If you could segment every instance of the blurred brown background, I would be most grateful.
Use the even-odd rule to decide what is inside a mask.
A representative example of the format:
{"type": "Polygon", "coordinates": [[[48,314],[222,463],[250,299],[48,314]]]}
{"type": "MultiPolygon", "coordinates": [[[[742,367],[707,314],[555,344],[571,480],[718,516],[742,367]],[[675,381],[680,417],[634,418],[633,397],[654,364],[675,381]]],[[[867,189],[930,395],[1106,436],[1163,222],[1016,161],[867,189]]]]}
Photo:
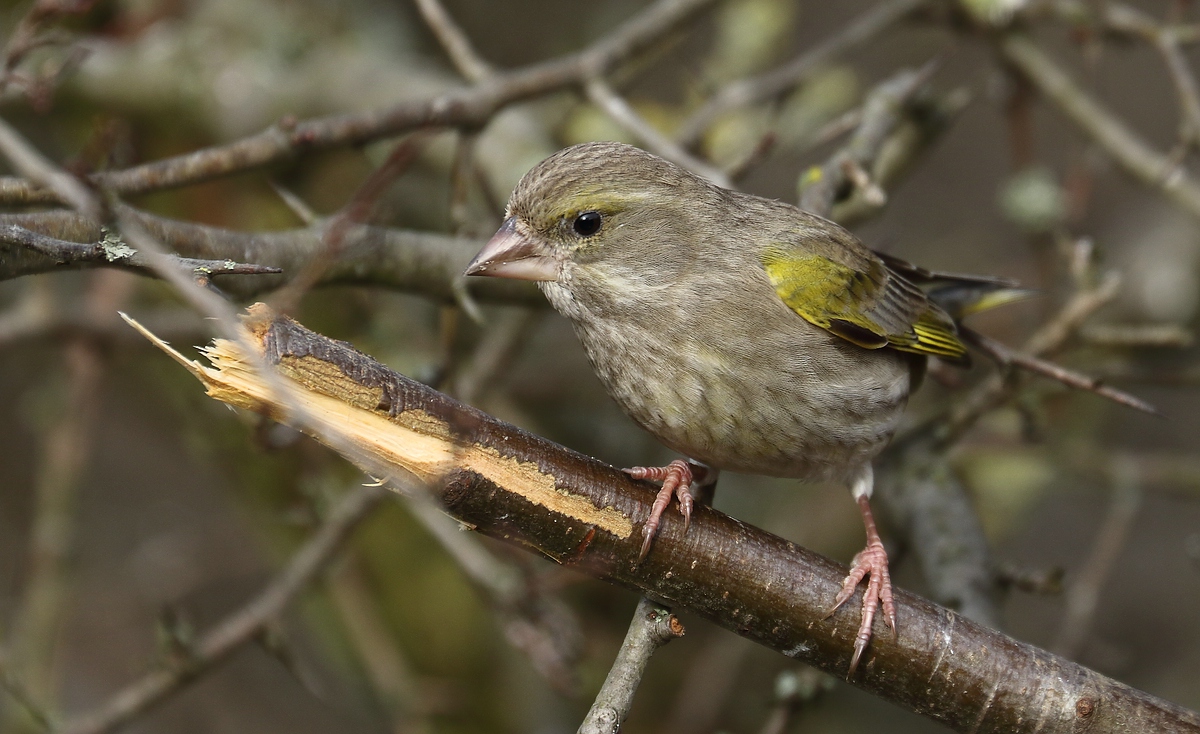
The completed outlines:
{"type": "MultiPolygon", "coordinates": [[[[1059,359],[1116,383],[1162,408],[1163,418],[1150,417],[1035,379],[1014,403],[990,413],[950,457],[973,494],[997,561],[1024,574],[1064,569],[1066,593],[1010,592],[1001,607],[1005,631],[1187,707],[1200,708],[1200,412],[1195,347],[1107,346],[1104,328],[1166,326],[1181,344],[1196,329],[1200,234],[1196,219],[1130,178],[1048,105],[1032,97],[1028,146],[1013,129],[1015,86],[984,35],[936,7],[824,66],[782,102],[771,122],[758,106],[719,122],[701,150],[721,164],[745,154],[773,124],[777,143],[737,185],[754,193],[795,201],[799,175],[843,142],[818,136],[895,70],[941,60],[931,84],[940,94],[959,89],[969,103],[889,193],[888,206],[854,228],[868,243],[932,268],[1013,276],[1044,294],[973,321],[978,330],[1017,345],[1071,289],[1062,243],[1090,237],[1101,268],[1122,273],[1122,292],[1059,359]],[[1089,567],[1095,608],[1068,614],[1068,598],[1089,567]]],[[[254,594],[308,534],[332,498],[363,478],[327,450],[208,400],[194,380],[115,319],[117,308],[159,327],[180,348],[207,342],[208,326],[160,282],[120,272],[90,269],[0,282],[0,645],[10,673],[56,721],[96,706],[254,594]],[[31,308],[47,309],[62,318],[24,329],[31,308]],[[81,313],[107,325],[83,332],[64,325],[81,313]]],[[[564,596],[583,634],[577,686],[551,685],[506,638],[493,611],[425,527],[396,502],[370,518],[335,564],[283,617],[272,634],[125,728],[129,731],[573,732],[610,665],[636,600],[632,595],[488,542],[490,550],[564,596]]],[[[1,114],[55,162],[117,168],[256,133],[288,113],[299,118],[375,108],[462,84],[415,10],[406,3],[308,0],[128,0],[102,3],[60,25],[74,39],[24,63],[30,75],[87,50],[55,90],[4,96],[1,114]]],[[[621,467],[672,459],[607,400],[565,321],[546,310],[483,304],[483,327],[462,316],[447,345],[447,307],[417,296],[376,288],[334,286],[308,292],[296,316],[312,329],[348,341],[406,374],[427,380],[444,373],[482,409],[621,467]],[[499,365],[479,367],[480,346],[501,327],[513,332],[499,365]]],[[[669,130],[720,83],[769,68],[829,37],[875,1],[728,0],[655,52],[612,77],[646,119],[669,130]]],[[[794,663],[684,613],[687,636],[654,656],[626,732],[760,731],[794,663]]],[[[242,231],[302,226],[269,183],[275,181],[321,216],[334,214],[388,149],[378,142],[130,200],[153,213],[242,231]]],[[[1162,152],[1173,148],[1179,133],[1179,98],[1151,45],[1083,33],[1044,2],[1028,21],[1038,39],[1084,86],[1162,152]]],[[[503,68],[532,63],[583,47],[643,7],[633,1],[446,0],[446,7],[486,59],[503,68]]],[[[861,546],[861,525],[842,489],[731,475],[723,477],[716,507],[844,562],[861,546]]],[[[478,155],[500,199],[525,169],[563,144],[629,135],[569,91],[508,109],[485,130],[478,155]]],[[[447,232],[454,134],[436,136],[373,210],[378,225],[447,232]]],[[[799,732],[933,732],[940,727],[831,680],[826,691],[803,703],[787,730],[799,732]]],[[[483,236],[499,223],[485,195],[473,188],[463,232],[483,236]]],[[[909,410],[914,425],[957,392],[931,380],[909,410]]],[[[39,729],[12,695],[0,694],[0,728],[13,732],[39,729]]],[[[1200,21],[1188,2],[1135,2],[1150,17],[1200,21]]],[[[921,593],[927,584],[900,548],[894,564],[898,584],[921,593]]],[[[2,14],[10,33],[29,5],[6,3],[2,14]]],[[[994,369],[980,358],[967,383],[994,369]]]]}

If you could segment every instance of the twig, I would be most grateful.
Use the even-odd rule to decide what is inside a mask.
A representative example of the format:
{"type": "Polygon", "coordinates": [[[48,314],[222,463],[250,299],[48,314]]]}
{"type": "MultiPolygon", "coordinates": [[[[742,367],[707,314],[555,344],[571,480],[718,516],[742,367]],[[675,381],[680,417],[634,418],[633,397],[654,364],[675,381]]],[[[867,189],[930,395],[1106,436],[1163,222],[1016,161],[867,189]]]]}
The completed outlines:
{"type": "MultiPolygon", "coordinates": [[[[41,257],[13,256],[5,258],[0,266],[0,280],[56,270],[95,267],[115,268],[153,277],[158,277],[147,256],[125,244],[120,238],[107,232],[102,239],[89,243],[72,242],[50,237],[15,224],[0,224],[0,246],[25,248],[41,257]]],[[[167,257],[180,270],[198,277],[210,277],[216,275],[256,275],[281,273],[280,267],[237,262],[227,259],[219,260],[190,258],[172,254],[167,257]]]]}
{"type": "Polygon", "coordinates": [[[345,250],[347,231],[366,222],[378,200],[393,182],[408,169],[430,137],[431,132],[418,132],[395,144],[385,161],[364,180],[338,212],[320,227],[322,244],[295,277],[273,297],[275,310],[290,312],[295,310],[304,294],[319,281],[345,250]]]}
{"type": "Polygon", "coordinates": [[[731,186],[730,179],[725,173],[694,156],[655,128],[642,117],[599,76],[586,81],[584,89],[588,99],[622,127],[637,137],[647,150],[688,169],[717,185],[726,188],[731,186]]]}
{"type": "Polygon", "coordinates": [[[1149,348],[1166,348],[1181,349],[1191,346],[1195,339],[1194,334],[1183,325],[1164,323],[1141,323],[1124,325],[1112,324],[1102,324],[1090,325],[1081,329],[1079,337],[1086,343],[1100,347],[1132,349],[1149,348]]]}
{"type": "MultiPolygon", "coordinates": [[[[648,49],[663,36],[696,17],[717,0],[659,0],[581,51],[509,72],[499,73],[473,86],[371,112],[330,116],[301,121],[285,121],[264,131],[233,142],[121,170],[94,174],[91,179],[96,186],[122,196],[181,186],[260,167],[309,151],[357,145],[424,127],[480,127],[497,112],[514,103],[579,84],[648,49]]],[[[21,179],[0,178],[0,202],[11,204],[52,203],[63,200],[57,192],[21,179]]]]}
{"type": "Polygon", "coordinates": [[[996,583],[1005,589],[1013,588],[1027,593],[1045,595],[1054,595],[1061,594],[1063,590],[1064,569],[1060,567],[1053,567],[1046,569],[1031,569],[1018,567],[1007,564],[997,566],[995,575],[996,583]]]}
{"type": "Polygon", "coordinates": [[[657,649],[673,639],[684,635],[684,628],[668,608],[644,598],[639,602],[622,645],[599,693],[578,730],[579,734],[612,734],[619,731],[631,708],[633,697],[641,681],[650,658],[657,649]]]}
{"type": "Polygon", "coordinates": [[[1092,392],[1121,405],[1153,415],[1161,415],[1157,408],[1143,400],[1105,384],[1100,380],[1034,356],[1018,352],[997,341],[966,327],[962,327],[959,332],[968,342],[976,346],[992,357],[1004,368],[1015,367],[1053,379],[1069,387],[1092,392]]]}
{"type": "Polygon", "coordinates": [[[1109,29],[1135,35],[1151,43],[1162,57],[1179,99],[1183,120],[1181,131],[1185,143],[1192,146],[1200,145],[1200,89],[1183,53],[1179,35],[1172,25],[1159,25],[1150,16],[1132,7],[1117,3],[1107,3],[1104,7],[1103,18],[1109,29]]]}
{"type": "Polygon", "coordinates": [[[122,689],[95,710],[70,718],[61,729],[62,734],[101,734],[113,730],[160,703],[178,689],[200,677],[240,648],[258,637],[317,575],[340,548],[352,532],[390,492],[379,485],[354,488],[337,503],[321,526],[290,559],[286,567],[248,603],[231,614],[197,640],[185,661],[175,666],[154,671],[122,689]]]}
{"type": "Polygon", "coordinates": [[[820,167],[815,167],[806,175],[799,202],[800,208],[824,216],[830,216],[835,203],[841,196],[844,183],[853,183],[850,174],[871,167],[891,134],[902,122],[906,105],[925,84],[936,67],[931,63],[918,70],[903,70],[877,86],[864,102],[861,120],[853,136],[820,167]]]}
{"type": "MultiPolygon", "coordinates": [[[[323,272],[319,284],[348,283],[377,285],[417,293],[436,301],[451,302],[455,299],[454,286],[466,265],[484,244],[482,239],[449,236],[445,234],[359,225],[346,230],[340,257],[323,272]]],[[[298,274],[324,246],[323,229],[316,227],[270,232],[240,232],[159,217],[129,207],[118,206],[124,216],[137,222],[143,229],[181,255],[218,261],[251,253],[259,264],[298,274]]],[[[106,236],[100,225],[70,211],[49,211],[23,214],[0,214],[0,226],[11,224],[62,240],[96,242],[106,236]]],[[[469,292],[479,300],[544,306],[545,300],[533,285],[500,279],[473,279],[469,292]]],[[[278,288],[278,277],[229,279],[221,285],[224,291],[239,297],[247,297],[278,288]]],[[[38,261],[21,265],[24,269],[43,271],[53,268],[53,261],[34,253],[38,261]]]]}
{"type": "MultiPolygon", "coordinates": [[[[669,734],[692,734],[715,731],[721,714],[738,683],[744,679],[743,667],[754,648],[741,638],[729,635],[715,635],[708,638],[706,645],[694,653],[687,670],[675,691],[674,701],[670,704],[665,731],[669,734]]],[[[694,646],[695,642],[689,642],[689,647],[694,646]]]]}
{"type": "Polygon", "coordinates": [[[732,82],[715,93],[681,125],[676,141],[684,148],[693,148],[711,124],[721,115],[731,110],[779,97],[788,92],[821,66],[879,34],[923,4],[926,0],[885,0],[849,23],[839,32],[828,37],[809,50],[779,67],[759,76],[732,82]]]}
{"type": "MultiPolygon", "coordinates": [[[[16,702],[37,727],[46,732],[53,732],[53,721],[49,713],[45,711],[26,687],[9,669],[4,659],[0,656],[0,689],[16,702]]],[[[7,717],[10,721],[15,718],[11,713],[7,717]]]]}
{"type": "Polygon", "coordinates": [[[93,193],[76,178],[60,170],[33,147],[24,142],[20,134],[5,121],[0,118],[0,151],[12,164],[15,169],[34,183],[54,192],[62,201],[92,219],[100,219],[102,210],[93,193]]]}
{"type": "Polygon", "coordinates": [[[457,138],[453,162],[451,167],[449,213],[450,231],[456,236],[464,234],[467,230],[469,211],[468,203],[471,183],[478,168],[476,164],[476,151],[479,135],[477,131],[460,130],[457,138]]]}
{"type": "Polygon", "coordinates": [[[448,393],[468,404],[475,404],[486,391],[494,387],[495,381],[500,378],[518,355],[532,327],[537,324],[542,312],[530,309],[521,309],[515,312],[499,314],[493,317],[471,356],[461,367],[451,381],[451,388],[448,393]]]}
{"type": "MultiPolygon", "coordinates": [[[[1052,317],[1039,328],[1026,342],[1020,351],[1027,355],[1038,357],[1056,350],[1064,345],[1089,316],[1116,297],[1121,280],[1116,273],[1109,273],[1094,287],[1079,291],[1052,317]]],[[[944,419],[930,425],[939,445],[944,449],[956,442],[983,414],[1006,399],[1012,388],[1004,376],[996,375],[980,384],[954,406],[944,419]]]]}
{"type": "Polygon", "coordinates": [[[1090,634],[1094,616],[1099,606],[1100,594],[1114,564],[1124,547],[1133,522],[1140,508],[1142,495],[1136,463],[1118,460],[1113,463],[1112,492],[1107,515],[1099,528],[1088,558],[1075,583],[1069,586],[1066,596],[1066,607],[1059,635],[1054,647],[1057,653],[1070,658],[1077,658],[1090,634]]]}
{"type": "Polygon", "coordinates": [[[1014,32],[1002,36],[996,44],[1000,54],[1033,84],[1042,94],[1104,150],[1130,175],[1144,184],[1157,189],[1191,215],[1200,218],[1200,185],[1176,162],[1153,149],[1083,90],[1026,35],[1014,32]]]}
{"type": "Polygon", "coordinates": [[[466,35],[449,14],[439,0],[414,0],[422,16],[458,71],[469,81],[478,83],[490,77],[494,72],[491,66],[478,55],[466,35]]]}
{"type": "Polygon", "coordinates": [[[358,654],[373,688],[392,717],[393,729],[398,734],[424,734],[432,730],[427,718],[433,708],[421,694],[417,677],[399,647],[380,610],[374,589],[363,570],[361,560],[350,546],[345,550],[345,557],[329,575],[329,592],[343,622],[345,633],[358,654]]]}

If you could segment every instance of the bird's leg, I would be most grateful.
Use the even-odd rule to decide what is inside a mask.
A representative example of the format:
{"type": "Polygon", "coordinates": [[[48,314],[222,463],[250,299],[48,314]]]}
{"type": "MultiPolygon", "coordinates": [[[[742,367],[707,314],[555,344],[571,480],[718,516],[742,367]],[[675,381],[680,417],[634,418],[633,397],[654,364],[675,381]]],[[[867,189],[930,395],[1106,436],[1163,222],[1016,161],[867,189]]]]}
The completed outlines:
{"type": "Polygon", "coordinates": [[[863,518],[867,541],[865,548],[854,557],[849,574],[845,579],[841,590],[835,599],[831,614],[852,596],[857,586],[865,578],[870,576],[863,599],[861,623],[856,637],[848,674],[852,676],[872,635],[873,623],[878,606],[883,606],[884,620],[894,636],[896,632],[896,613],[888,565],[888,557],[877,529],[869,503],[873,479],[869,464],[854,484],[853,492],[863,518]]]}
{"type": "Polygon", "coordinates": [[[650,515],[643,527],[644,540],[638,559],[639,563],[646,557],[659,528],[663,516],[673,496],[678,499],[680,511],[685,520],[684,533],[688,530],[694,502],[693,483],[705,487],[715,485],[717,472],[704,465],[681,460],[675,460],[664,467],[633,467],[622,470],[636,479],[645,479],[662,482],[662,486],[652,505],[650,515]]]}

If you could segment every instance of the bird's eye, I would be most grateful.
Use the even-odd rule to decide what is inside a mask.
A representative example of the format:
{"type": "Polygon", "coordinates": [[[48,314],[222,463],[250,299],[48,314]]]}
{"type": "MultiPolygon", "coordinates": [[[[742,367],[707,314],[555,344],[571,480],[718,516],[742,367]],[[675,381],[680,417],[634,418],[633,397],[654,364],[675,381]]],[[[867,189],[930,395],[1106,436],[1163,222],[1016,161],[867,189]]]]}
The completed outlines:
{"type": "Polygon", "coordinates": [[[573,222],[572,226],[575,233],[583,237],[588,237],[597,233],[601,227],[602,223],[602,216],[599,212],[593,211],[586,211],[579,214],[573,222]]]}

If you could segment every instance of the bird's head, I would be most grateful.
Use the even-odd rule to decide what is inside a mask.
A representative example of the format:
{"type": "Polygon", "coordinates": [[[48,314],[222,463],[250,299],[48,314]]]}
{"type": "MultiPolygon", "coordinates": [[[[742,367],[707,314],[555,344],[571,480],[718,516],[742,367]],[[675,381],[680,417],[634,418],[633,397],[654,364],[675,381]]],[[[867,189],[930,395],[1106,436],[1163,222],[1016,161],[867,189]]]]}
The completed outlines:
{"type": "Polygon", "coordinates": [[[466,274],[547,282],[563,280],[565,271],[579,268],[617,272],[645,268],[646,264],[678,258],[679,243],[692,240],[686,235],[696,220],[696,210],[703,210],[720,191],[703,180],[665,160],[623,143],[586,143],[564,149],[538,164],[521,179],[511,196],[503,225],[467,267],[466,274]]]}

